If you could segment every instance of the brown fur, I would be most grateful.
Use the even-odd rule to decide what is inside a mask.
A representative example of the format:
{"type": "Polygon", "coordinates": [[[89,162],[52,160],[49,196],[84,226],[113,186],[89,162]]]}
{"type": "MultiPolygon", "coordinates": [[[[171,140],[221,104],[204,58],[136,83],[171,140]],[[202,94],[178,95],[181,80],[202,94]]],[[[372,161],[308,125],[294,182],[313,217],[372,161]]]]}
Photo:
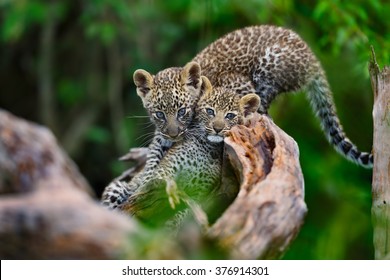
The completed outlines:
{"type": "Polygon", "coordinates": [[[151,189],[172,182],[182,191],[197,202],[206,199],[207,195],[219,186],[221,173],[223,142],[211,142],[207,140],[207,136],[216,135],[213,126],[217,118],[209,115],[205,108],[213,108],[215,111],[215,116],[225,116],[230,113],[236,114],[235,118],[228,120],[222,118],[224,124],[221,130],[223,138],[228,130],[233,126],[237,124],[242,124],[244,119],[250,117],[251,113],[256,112],[259,106],[259,98],[256,94],[251,94],[241,98],[232,91],[224,88],[213,88],[206,77],[202,77],[202,85],[194,122],[195,126],[191,126],[185,137],[184,141],[178,142],[169,149],[159,163],[154,169],[145,169],[134,177],[131,182],[112,182],[105,190],[101,202],[109,208],[127,207],[122,205],[132,199],[132,193],[146,192],[151,189]]]}
{"type": "MultiPolygon", "coordinates": [[[[264,25],[265,26],[253,26],[234,31],[220,38],[200,52],[192,61],[198,64],[202,70],[202,74],[208,77],[214,87],[222,87],[233,90],[241,96],[254,92],[259,95],[261,100],[260,113],[266,114],[271,103],[279,93],[298,91],[306,91],[314,111],[320,120],[323,129],[328,140],[335,148],[339,152],[348,159],[365,167],[372,167],[373,157],[371,153],[362,152],[346,137],[337,115],[331,91],[324,72],[320,63],[306,43],[293,31],[280,27],[264,25]]],[[[154,90],[160,98],[143,104],[150,112],[154,108],[169,111],[173,108],[170,130],[174,133],[163,133],[166,138],[172,141],[180,140],[185,132],[185,125],[189,123],[181,124],[173,119],[177,110],[177,105],[169,99],[171,94],[156,82],[154,90]]],[[[191,96],[188,89],[182,89],[179,79],[171,73],[172,69],[165,69],[155,76],[163,75],[167,84],[163,85],[177,91],[184,96],[191,96]]],[[[157,131],[164,129],[157,124],[157,131]]]]}
{"type": "Polygon", "coordinates": [[[302,90],[306,91],[314,111],[321,121],[321,125],[329,141],[335,148],[339,152],[348,159],[365,167],[372,167],[373,159],[372,154],[359,151],[355,145],[346,137],[337,115],[331,91],[324,72],[320,63],[308,46],[295,32],[281,27],[265,25],[248,27],[229,33],[212,43],[197,55],[192,61],[200,64],[202,70],[202,74],[208,77],[214,86],[232,89],[241,95],[256,92],[261,98],[260,113],[267,113],[269,106],[276,96],[282,93],[302,90]]]}

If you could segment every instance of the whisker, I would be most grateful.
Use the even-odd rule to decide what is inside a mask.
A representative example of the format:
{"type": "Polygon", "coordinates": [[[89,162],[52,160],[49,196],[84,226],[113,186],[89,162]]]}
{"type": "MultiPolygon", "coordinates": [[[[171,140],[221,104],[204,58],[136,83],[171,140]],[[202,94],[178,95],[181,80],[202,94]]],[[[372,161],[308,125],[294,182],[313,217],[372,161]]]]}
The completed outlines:
{"type": "Polygon", "coordinates": [[[149,118],[149,116],[145,115],[147,116],[127,116],[125,117],[129,119],[134,118],[149,118]]]}
{"type": "Polygon", "coordinates": [[[154,124],[150,122],[137,122],[136,125],[137,128],[144,129],[148,129],[155,126],[154,125],[154,124]]]}
{"type": "Polygon", "coordinates": [[[141,147],[149,147],[149,146],[152,141],[150,140],[151,139],[147,140],[141,143],[140,146],[141,147]]]}
{"type": "Polygon", "coordinates": [[[153,136],[149,134],[150,135],[142,135],[136,138],[135,141],[140,142],[139,147],[148,147],[152,141],[153,140],[153,136]]]}
{"type": "Polygon", "coordinates": [[[154,126],[154,124],[150,122],[147,122],[143,124],[147,124],[147,128],[150,127],[154,126]]]}
{"type": "Polygon", "coordinates": [[[196,138],[203,137],[203,131],[198,129],[190,129],[186,131],[185,135],[186,139],[191,138],[196,138]]]}
{"type": "Polygon", "coordinates": [[[150,128],[154,127],[154,125],[149,123],[140,123],[138,124],[137,125],[137,129],[142,130],[140,131],[146,130],[150,130],[150,128]]]}
{"type": "Polygon", "coordinates": [[[153,139],[154,132],[149,133],[143,134],[138,137],[135,139],[136,141],[141,140],[143,141],[153,139]],[[147,139],[148,138],[150,139],[147,139]]]}

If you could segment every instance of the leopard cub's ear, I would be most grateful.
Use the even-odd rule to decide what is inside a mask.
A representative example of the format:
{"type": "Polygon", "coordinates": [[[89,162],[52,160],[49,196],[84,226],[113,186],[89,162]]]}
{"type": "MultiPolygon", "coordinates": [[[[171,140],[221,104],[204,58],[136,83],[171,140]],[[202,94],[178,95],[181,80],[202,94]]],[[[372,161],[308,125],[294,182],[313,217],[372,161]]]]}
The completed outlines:
{"type": "Polygon", "coordinates": [[[206,76],[201,76],[202,83],[201,86],[200,94],[201,96],[209,94],[212,92],[213,88],[210,81],[209,80],[206,76]]]}
{"type": "Polygon", "coordinates": [[[259,109],[260,103],[260,98],[257,94],[251,93],[252,94],[248,94],[242,97],[239,102],[240,111],[244,118],[248,118],[259,109]]]}
{"type": "Polygon", "coordinates": [[[202,84],[201,77],[201,69],[199,64],[194,62],[188,62],[184,67],[181,72],[180,77],[181,75],[181,84],[187,86],[187,87],[191,87],[196,90],[200,90],[201,84],[202,84]]]}
{"type": "Polygon", "coordinates": [[[146,97],[150,91],[153,85],[153,78],[151,74],[144,70],[140,69],[139,69],[134,72],[133,79],[135,84],[137,88],[137,93],[142,99],[146,97]]]}

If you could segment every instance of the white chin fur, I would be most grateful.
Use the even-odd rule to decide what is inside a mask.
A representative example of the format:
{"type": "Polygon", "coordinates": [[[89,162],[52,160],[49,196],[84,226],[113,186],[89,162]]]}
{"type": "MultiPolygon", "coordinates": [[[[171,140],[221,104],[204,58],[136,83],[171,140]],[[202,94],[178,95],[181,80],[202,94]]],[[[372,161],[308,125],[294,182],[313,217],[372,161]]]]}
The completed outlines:
{"type": "Polygon", "coordinates": [[[221,136],[214,135],[211,135],[207,136],[207,139],[211,142],[215,143],[219,143],[224,141],[224,138],[221,136]]]}

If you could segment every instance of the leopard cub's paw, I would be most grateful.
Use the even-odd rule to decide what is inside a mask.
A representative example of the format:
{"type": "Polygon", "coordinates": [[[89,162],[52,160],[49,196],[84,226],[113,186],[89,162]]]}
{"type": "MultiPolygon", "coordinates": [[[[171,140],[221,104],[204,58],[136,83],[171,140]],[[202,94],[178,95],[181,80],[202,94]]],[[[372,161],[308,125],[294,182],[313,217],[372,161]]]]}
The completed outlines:
{"type": "Polygon", "coordinates": [[[176,205],[178,205],[180,202],[180,196],[178,188],[176,183],[173,179],[169,178],[167,179],[166,180],[166,190],[168,197],[169,202],[172,209],[175,209],[176,205]]]}

